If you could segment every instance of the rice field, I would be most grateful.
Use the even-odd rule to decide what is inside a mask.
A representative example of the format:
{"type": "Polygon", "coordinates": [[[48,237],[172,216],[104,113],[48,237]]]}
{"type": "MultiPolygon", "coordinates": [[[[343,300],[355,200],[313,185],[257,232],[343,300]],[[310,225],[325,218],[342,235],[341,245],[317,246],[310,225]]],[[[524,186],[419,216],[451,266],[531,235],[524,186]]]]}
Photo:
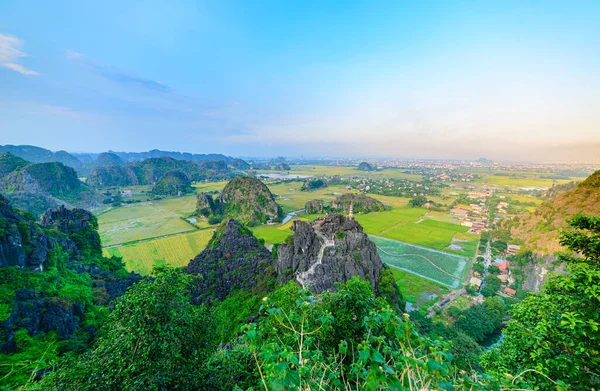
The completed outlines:
{"type": "Polygon", "coordinates": [[[302,186],[302,182],[291,182],[289,183],[285,183],[273,185],[267,184],[272,193],[277,196],[276,201],[286,213],[304,208],[306,202],[316,199],[321,199],[328,202],[334,199],[340,195],[347,192],[345,187],[339,186],[326,187],[326,188],[313,191],[300,191],[300,187],[302,186]]]}
{"type": "Polygon", "coordinates": [[[125,205],[111,210],[98,216],[99,230],[103,246],[109,246],[134,241],[192,231],[197,228],[181,218],[193,213],[196,206],[196,196],[190,195],[183,197],[173,198],[125,205]]]}
{"type": "Polygon", "coordinates": [[[261,226],[250,228],[252,231],[255,237],[265,240],[265,245],[274,244],[279,244],[284,242],[287,237],[293,234],[293,232],[290,228],[293,222],[291,221],[283,225],[275,226],[261,226]]]}
{"type": "Polygon", "coordinates": [[[467,257],[456,255],[430,249],[380,237],[370,235],[370,239],[377,245],[379,254],[383,262],[392,267],[397,268],[442,285],[451,288],[456,289],[461,285],[465,268],[467,264],[467,257]]]}
{"type": "Polygon", "coordinates": [[[112,255],[122,257],[128,270],[136,272],[144,275],[148,275],[154,266],[161,266],[165,265],[176,266],[186,266],[190,260],[200,253],[206,246],[214,231],[213,229],[205,229],[164,238],[160,238],[117,247],[107,248],[103,250],[104,254],[108,256],[112,255]]]}

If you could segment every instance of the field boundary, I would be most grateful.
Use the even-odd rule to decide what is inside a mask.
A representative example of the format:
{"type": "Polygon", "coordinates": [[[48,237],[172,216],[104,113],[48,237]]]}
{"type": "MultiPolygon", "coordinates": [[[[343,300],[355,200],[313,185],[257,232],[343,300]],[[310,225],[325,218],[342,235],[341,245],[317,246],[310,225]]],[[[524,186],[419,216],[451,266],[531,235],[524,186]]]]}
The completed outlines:
{"type": "Polygon", "coordinates": [[[212,230],[213,227],[199,228],[196,227],[196,229],[175,233],[171,234],[152,237],[131,241],[121,243],[107,246],[104,246],[103,249],[106,249],[122,247],[129,245],[146,242],[158,239],[166,238],[176,236],[188,234],[195,232],[207,230],[212,230]]]}
{"type": "Polygon", "coordinates": [[[458,277],[453,274],[448,272],[437,265],[432,261],[428,258],[422,255],[418,254],[393,254],[386,251],[382,248],[378,246],[376,246],[379,250],[388,255],[393,257],[397,257],[414,256],[422,258],[429,262],[431,265],[452,278],[462,280],[463,277],[458,277]]]}
{"type": "Polygon", "coordinates": [[[418,277],[429,281],[433,283],[444,287],[452,290],[455,289],[452,285],[447,284],[432,278],[413,271],[409,269],[389,264],[385,264],[389,267],[404,271],[405,272],[418,277]]]}

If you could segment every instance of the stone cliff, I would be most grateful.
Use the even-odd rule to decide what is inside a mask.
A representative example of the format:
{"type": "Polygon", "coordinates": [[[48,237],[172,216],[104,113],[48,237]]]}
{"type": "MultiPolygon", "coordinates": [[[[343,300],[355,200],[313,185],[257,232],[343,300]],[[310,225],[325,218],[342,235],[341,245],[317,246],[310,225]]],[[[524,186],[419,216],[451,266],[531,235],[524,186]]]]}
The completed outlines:
{"type": "Polygon", "coordinates": [[[285,244],[280,245],[277,250],[278,258],[276,268],[282,283],[293,279],[306,288],[316,293],[333,290],[335,282],[344,282],[357,275],[370,282],[376,294],[384,266],[377,252],[376,246],[363,231],[361,226],[353,219],[337,214],[330,215],[311,223],[295,220],[292,226],[294,233],[285,244]]]}
{"type": "Polygon", "coordinates": [[[192,293],[194,302],[199,303],[213,299],[224,300],[231,291],[241,290],[252,290],[256,292],[266,291],[268,286],[275,283],[276,279],[272,254],[256,239],[248,229],[238,222],[232,219],[226,219],[215,232],[204,251],[191,260],[187,267],[188,272],[197,276],[192,293]]]}

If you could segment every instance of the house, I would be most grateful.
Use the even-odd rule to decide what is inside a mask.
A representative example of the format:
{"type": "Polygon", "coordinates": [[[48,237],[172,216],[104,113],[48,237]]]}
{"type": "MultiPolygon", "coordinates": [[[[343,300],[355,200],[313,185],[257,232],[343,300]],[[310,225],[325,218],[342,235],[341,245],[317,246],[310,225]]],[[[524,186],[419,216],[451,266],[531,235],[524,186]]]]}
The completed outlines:
{"type": "Polygon", "coordinates": [[[508,287],[504,288],[504,293],[508,294],[508,295],[512,296],[516,295],[516,291],[515,290],[508,287]]]}
{"type": "Polygon", "coordinates": [[[507,248],[506,253],[510,255],[516,255],[516,254],[519,250],[520,252],[521,246],[517,245],[509,244],[507,248]]]}
{"type": "Polygon", "coordinates": [[[469,281],[470,284],[476,286],[478,289],[481,286],[482,282],[482,280],[478,278],[474,277],[472,277],[469,281]]]}
{"type": "Polygon", "coordinates": [[[502,283],[506,284],[508,282],[509,278],[510,277],[506,274],[501,274],[497,275],[497,278],[501,280],[502,283]]]}
{"type": "Polygon", "coordinates": [[[506,274],[508,273],[508,269],[510,265],[509,261],[500,259],[496,259],[492,264],[493,266],[497,266],[500,270],[502,274],[506,274]]]}

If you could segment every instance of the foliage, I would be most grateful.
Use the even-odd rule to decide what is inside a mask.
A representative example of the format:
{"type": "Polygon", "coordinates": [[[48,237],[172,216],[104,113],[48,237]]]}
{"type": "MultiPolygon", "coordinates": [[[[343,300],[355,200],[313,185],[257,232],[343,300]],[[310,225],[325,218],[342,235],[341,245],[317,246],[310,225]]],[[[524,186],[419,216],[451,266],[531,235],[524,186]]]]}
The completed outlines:
{"type": "Polygon", "coordinates": [[[456,323],[457,328],[478,342],[482,342],[488,335],[493,333],[500,325],[504,317],[506,308],[500,298],[492,297],[486,300],[482,305],[475,305],[469,308],[462,313],[456,323]]]}
{"type": "Polygon", "coordinates": [[[419,207],[423,207],[427,202],[428,201],[426,196],[420,195],[415,197],[409,201],[409,205],[414,208],[419,207]]]}
{"type": "Polygon", "coordinates": [[[503,332],[505,337],[498,347],[487,353],[482,360],[484,367],[496,372],[509,372],[514,373],[528,369],[536,369],[524,376],[541,389],[546,389],[553,384],[549,379],[559,380],[570,385],[571,389],[578,390],[598,389],[600,382],[600,376],[597,370],[600,366],[600,314],[598,310],[600,306],[600,237],[600,226],[598,217],[576,215],[569,222],[572,229],[562,234],[562,243],[569,248],[582,254],[582,257],[570,257],[562,256],[562,260],[568,263],[569,275],[552,277],[541,292],[530,295],[514,307],[511,320],[503,332]]]}
{"type": "MultiPolygon", "coordinates": [[[[277,305],[268,298],[262,309],[265,317],[259,323],[246,326],[241,343],[252,355],[259,378],[254,386],[270,390],[412,390],[430,389],[453,390],[476,390],[509,389],[524,385],[506,378],[492,377],[471,372],[459,372],[452,363],[451,345],[447,342],[419,335],[415,326],[406,316],[398,316],[390,307],[383,305],[368,294],[369,286],[365,282],[355,279],[340,287],[336,293],[325,295],[322,300],[315,300],[307,291],[297,291],[283,304],[277,305]]],[[[231,373],[234,378],[238,373],[231,373]]]]}
{"type": "Polygon", "coordinates": [[[63,361],[54,374],[47,379],[47,385],[61,389],[98,390],[129,389],[170,389],[183,388],[187,389],[200,387],[198,370],[206,358],[204,354],[215,341],[207,308],[191,306],[189,298],[189,288],[191,276],[183,274],[182,270],[162,269],[156,271],[156,278],[152,280],[143,280],[122,296],[103,328],[103,335],[97,340],[95,347],[79,358],[72,357],[63,361]]]}

